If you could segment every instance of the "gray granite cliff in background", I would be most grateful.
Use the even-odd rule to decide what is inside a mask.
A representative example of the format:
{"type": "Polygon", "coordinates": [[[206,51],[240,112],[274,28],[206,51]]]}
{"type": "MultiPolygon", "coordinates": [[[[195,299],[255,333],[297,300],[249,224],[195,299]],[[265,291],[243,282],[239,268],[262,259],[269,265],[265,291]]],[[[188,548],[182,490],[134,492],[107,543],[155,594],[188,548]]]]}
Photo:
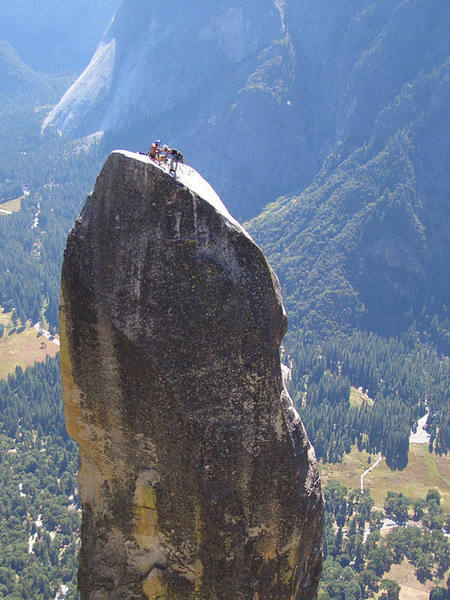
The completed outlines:
{"type": "MultiPolygon", "coordinates": [[[[424,127],[437,149],[419,159],[434,176],[434,161],[447,156],[448,141],[439,138],[447,112],[448,98],[447,86],[450,50],[450,13],[448,0],[218,0],[210,2],[123,0],[88,67],[45,118],[45,122],[73,139],[104,130],[107,149],[121,146],[145,150],[155,137],[184,150],[186,157],[198,166],[238,218],[255,217],[264,206],[282,196],[300,193],[359,150],[353,161],[361,160],[374,137],[399,135],[411,118],[406,115],[416,106],[419,121],[432,110],[439,111],[438,125],[430,122],[424,127]],[[423,86],[424,78],[431,77],[427,88],[423,86]]],[[[390,179],[378,173],[380,191],[390,187],[390,179]]],[[[401,172],[390,170],[395,179],[401,185],[401,172]]],[[[423,135],[414,138],[421,149],[423,135]]]]}
{"type": "Polygon", "coordinates": [[[278,348],[287,327],[277,279],[260,250],[197,173],[183,164],[177,181],[145,157],[117,151],[109,157],[68,239],[62,274],[61,359],[68,432],[79,442],[81,458],[79,481],[83,504],[83,517],[79,585],[82,600],[309,600],[315,597],[322,560],[323,501],[314,453],[282,380],[278,348]]]}

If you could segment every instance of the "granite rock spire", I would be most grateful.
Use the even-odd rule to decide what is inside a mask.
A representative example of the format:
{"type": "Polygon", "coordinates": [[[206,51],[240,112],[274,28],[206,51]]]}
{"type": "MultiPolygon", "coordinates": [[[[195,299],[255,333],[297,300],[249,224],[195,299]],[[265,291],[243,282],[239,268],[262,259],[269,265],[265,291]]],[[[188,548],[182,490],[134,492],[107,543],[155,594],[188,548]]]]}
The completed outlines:
{"type": "Polygon", "coordinates": [[[83,506],[83,517],[79,585],[82,600],[303,600],[315,599],[322,558],[323,501],[314,453],[282,380],[279,347],[287,326],[277,278],[263,255],[244,229],[232,218],[210,186],[190,167],[181,164],[176,180],[144,155],[116,151],[110,155],[68,239],[62,273],[61,358],[68,433],[79,442],[81,459],[79,480],[83,506]]]}

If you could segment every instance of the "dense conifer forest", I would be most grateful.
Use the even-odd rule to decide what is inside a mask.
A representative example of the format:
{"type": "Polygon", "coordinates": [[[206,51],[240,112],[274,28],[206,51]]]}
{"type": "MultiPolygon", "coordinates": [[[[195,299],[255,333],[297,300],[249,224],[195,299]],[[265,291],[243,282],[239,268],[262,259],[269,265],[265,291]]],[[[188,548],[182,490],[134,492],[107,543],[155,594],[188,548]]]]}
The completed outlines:
{"type": "Polygon", "coordinates": [[[0,304],[7,309],[14,309],[16,318],[24,324],[29,318],[34,322],[44,318],[55,331],[58,321],[60,278],[60,267],[67,234],[88,192],[92,186],[102,161],[97,145],[69,143],[52,131],[42,135],[40,130],[46,107],[37,107],[33,104],[22,108],[0,111],[0,199],[9,199],[12,190],[25,190],[21,211],[10,215],[0,215],[0,304]]]}
{"type": "Polygon", "coordinates": [[[381,452],[391,469],[402,469],[407,466],[410,430],[416,428],[418,419],[429,410],[428,430],[431,435],[429,449],[439,454],[446,454],[450,448],[449,408],[450,366],[449,359],[440,357],[432,346],[421,344],[414,329],[397,338],[383,338],[374,333],[356,332],[351,336],[330,337],[324,341],[309,341],[305,336],[294,332],[288,337],[286,346],[289,350],[286,359],[292,366],[291,392],[314,444],[317,457],[326,462],[341,462],[344,453],[350,452],[352,444],[373,454],[381,452]],[[368,399],[359,406],[350,406],[350,385],[364,389],[368,399]]]}
{"type": "Polygon", "coordinates": [[[17,368],[15,374],[0,382],[0,597],[6,600],[48,600],[66,594],[66,599],[76,598],[76,573],[78,561],[80,514],[80,503],[76,486],[76,475],[78,467],[78,455],[76,444],[69,439],[65,430],[61,394],[59,362],[56,358],[24,370],[17,368]]]}

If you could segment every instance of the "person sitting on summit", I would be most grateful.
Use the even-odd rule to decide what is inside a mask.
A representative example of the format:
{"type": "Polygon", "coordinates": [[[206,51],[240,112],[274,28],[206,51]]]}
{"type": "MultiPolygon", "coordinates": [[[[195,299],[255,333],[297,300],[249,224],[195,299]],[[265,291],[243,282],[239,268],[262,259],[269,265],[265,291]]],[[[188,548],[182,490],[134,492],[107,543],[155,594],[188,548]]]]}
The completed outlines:
{"type": "Polygon", "coordinates": [[[159,139],[152,143],[149,152],[150,159],[151,158],[156,161],[159,161],[161,154],[160,140],[159,139]]]}

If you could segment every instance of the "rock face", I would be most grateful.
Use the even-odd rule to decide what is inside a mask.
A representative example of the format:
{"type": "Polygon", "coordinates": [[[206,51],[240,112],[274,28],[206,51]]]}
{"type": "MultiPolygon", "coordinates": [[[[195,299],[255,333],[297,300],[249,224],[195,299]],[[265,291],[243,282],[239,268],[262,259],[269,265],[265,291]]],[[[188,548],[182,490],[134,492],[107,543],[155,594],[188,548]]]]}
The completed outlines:
{"type": "Polygon", "coordinates": [[[187,157],[194,158],[236,215],[256,214],[245,206],[244,200],[260,207],[281,193],[291,191],[293,173],[303,172],[307,158],[297,160],[299,144],[306,158],[310,149],[304,131],[293,136],[293,105],[292,75],[293,51],[285,21],[285,3],[278,0],[222,0],[187,4],[182,0],[173,0],[170,4],[149,2],[145,0],[124,0],[106,31],[89,65],[48,116],[45,123],[74,138],[104,130],[109,149],[121,144],[145,150],[153,137],[163,138],[168,144],[183,148],[187,157]],[[266,169],[274,145],[283,152],[283,169],[266,169]]]}
{"type": "Polygon", "coordinates": [[[315,599],[322,558],[323,499],[313,450],[282,381],[278,348],[287,326],[276,277],[258,247],[230,215],[212,189],[195,171],[182,164],[176,180],[144,156],[116,151],[108,159],[68,239],[62,274],[61,357],[67,429],[80,444],[81,464],[79,480],[83,504],[82,542],[79,583],[82,600],[276,600],[315,599]]]}
{"type": "MultiPolygon", "coordinates": [[[[192,156],[235,215],[245,218],[258,215],[263,206],[279,197],[305,190],[320,173],[329,154],[336,151],[340,164],[358,148],[369,142],[386,116],[385,112],[396,107],[399,97],[415,79],[438,69],[450,56],[450,13],[447,0],[345,0],[221,0],[191,3],[175,0],[169,4],[135,0],[124,0],[85,72],[77,79],[45,121],[73,138],[103,130],[108,148],[122,146],[146,149],[150,139],[160,136],[175,146],[184,148],[187,157],[192,156]]],[[[427,110],[433,98],[409,98],[427,110]]],[[[403,115],[397,114],[389,130],[393,135],[403,115]]],[[[448,147],[439,145],[437,155],[448,147]]]]}

